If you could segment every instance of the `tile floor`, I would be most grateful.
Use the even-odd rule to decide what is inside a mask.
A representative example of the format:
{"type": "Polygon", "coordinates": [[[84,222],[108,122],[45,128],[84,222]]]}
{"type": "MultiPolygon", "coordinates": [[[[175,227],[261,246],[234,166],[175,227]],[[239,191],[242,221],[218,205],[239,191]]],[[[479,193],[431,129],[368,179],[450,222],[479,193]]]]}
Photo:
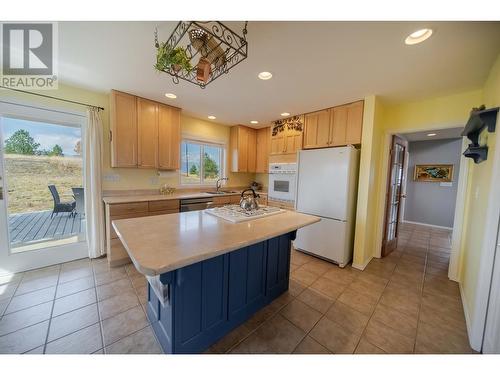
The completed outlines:
{"type": "MultiPolygon", "coordinates": [[[[472,353],[468,343],[458,284],[447,279],[450,242],[450,232],[411,225],[406,225],[401,232],[401,238],[398,249],[385,259],[374,259],[363,272],[349,266],[344,269],[297,251],[292,251],[290,290],[212,346],[206,353],[472,353]]],[[[160,348],[145,315],[146,281],[131,265],[109,269],[105,259],[72,262],[0,278],[0,353],[161,353],[160,348]]]]}

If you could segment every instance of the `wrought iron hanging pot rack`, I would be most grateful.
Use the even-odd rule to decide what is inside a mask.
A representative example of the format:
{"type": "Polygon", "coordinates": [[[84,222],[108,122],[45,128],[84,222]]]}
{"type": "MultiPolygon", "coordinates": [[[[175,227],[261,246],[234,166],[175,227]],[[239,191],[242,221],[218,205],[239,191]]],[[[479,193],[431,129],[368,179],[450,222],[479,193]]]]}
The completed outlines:
{"type": "Polygon", "coordinates": [[[241,36],[219,21],[180,21],[166,42],[159,42],[157,28],[154,34],[157,51],[157,62],[154,69],[171,75],[173,81],[176,85],[182,80],[190,82],[200,87],[204,88],[223,74],[227,74],[229,71],[248,57],[248,44],[246,39],[248,22],[246,20],[241,36]],[[162,64],[161,58],[166,54],[174,54],[179,62],[162,64]]]}

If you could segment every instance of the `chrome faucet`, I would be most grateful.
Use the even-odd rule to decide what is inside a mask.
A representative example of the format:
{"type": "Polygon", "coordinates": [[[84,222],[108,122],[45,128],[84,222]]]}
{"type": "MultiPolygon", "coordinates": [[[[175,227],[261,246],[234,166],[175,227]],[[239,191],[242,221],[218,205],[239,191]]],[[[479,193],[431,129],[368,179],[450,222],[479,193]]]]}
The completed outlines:
{"type": "Polygon", "coordinates": [[[220,190],[222,181],[227,181],[230,179],[227,177],[222,177],[224,178],[219,178],[216,182],[216,192],[220,192],[218,191],[220,190]]]}

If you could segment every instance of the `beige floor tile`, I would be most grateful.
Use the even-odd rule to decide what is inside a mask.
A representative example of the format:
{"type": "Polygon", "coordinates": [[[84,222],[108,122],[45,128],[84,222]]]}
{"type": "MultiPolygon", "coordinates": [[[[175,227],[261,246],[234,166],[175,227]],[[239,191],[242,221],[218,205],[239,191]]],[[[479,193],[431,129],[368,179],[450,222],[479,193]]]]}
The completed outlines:
{"type": "Polygon", "coordinates": [[[48,341],[52,341],[68,334],[69,334],[96,323],[99,321],[97,306],[97,304],[94,304],[54,317],[51,321],[48,338],[48,341]]]}
{"type": "Polygon", "coordinates": [[[61,266],[59,265],[52,265],[54,266],[43,267],[45,268],[40,268],[25,272],[22,281],[26,281],[31,280],[44,278],[50,276],[58,276],[61,266]]]}
{"type": "Polygon", "coordinates": [[[409,290],[419,294],[422,292],[423,284],[423,274],[421,274],[419,278],[413,278],[406,276],[408,275],[400,274],[395,272],[391,278],[388,285],[389,289],[397,288],[402,289],[409,289],[409,290]]]}
{"type": "Polygon", "coordinates": [[[161,354],[163,352],[154,335],[152,330],[149,326],[137,332],[118,341],[106,348],[106,354],[161,354]]]}
{"type": "Polygon", "coordinates": [[[337,300],[366,315],[371,315],[377,303],[377,299],[370,295],[358,292],[348,287],[340,296],[337,300]]]}
{"type": "MultiPolygon", "coordinates": [[[[360,277],[353,281],[349,286],[349,288],[357,292],[368,294],[376,299],[379,299],[386,286],[378,284],[368,281],[360,277]]],[[[374,275],[369,275],[372,276],[374,275]]]]}
{"type": "Polygon", "coordinates": [[[57,287],[56,298],[60,298],[68,295],[92,288],[95,286],[93,275],[89,277],[87,277],[70,281],[65,283],[59,283],[57,287]]]}
{"type": "Polygon", "coordinates": [[[395,309],[386,306],[380,303],[376,308],[372,317],[374,319],[380,322],[402,334],[406,336],[411,339],[414,339],[416,335],[417,325],[417,318],[410,316],[404,314],[395,309]]]}
{"type": "Polygon", "coordinates": [[[295,354],[332,354],[329,350],[320,344],[315,340],[309,336],[306,336],[295,349],[293,352],[295,354]]]}
{"type": "Polygon", "coordinates": [[[57,316],[68,312],[94,303],[97,301],[96,296],[96,292],[94,288],[92,288],[73,294],[60,298],[55,300],[53,312],[52,316],[57,316]]]}
{"type": "Polygon", "coordinates": [[[333,303],[334,299],[324,295],[310,288],[306,288],[297,298],[297,299],[305,303],[316,310],[322,313],[326,313],[326,312],[333,303]]]}
{"type": "Polygon", "coordinates": [[[420,311],[419,317],[420,321],[424,322],[431,325],[439,327],[443,326],[454,329],[458,332],[466,333],[466,324],[464,315],[462,309],[459,310],[454,306],[437,297],[437,301],[429,302],[428,298],[424,297],[420,311]]]}
{"type": "Polygon", "coordinates": [[[325,273],[329,270],[336,266],[334,266],[334,265],[325,261],[319,260],[314,260],[305,264],[301,267],[303,270],[308,271],[319,276],[323,275],[325,273]]]}
{"type": "Polygon", "coordinates": [[[17,283],[5,283],[7,284],[0,285],[0,301],[2,301],[9,300],[14,294],[19,284],[17,283]]]}
{"type": "Polygon", "coordinates": [[[40,304],[45,302],[52,301],[54,298],[56,288],[55,286],[43,289],[13,297],[10,302],[9,306],[5,312],[6,314],[21,310],[26,308],[40,304]]]}
{"type": "Polygon", "coordinates": [[[107,284],[101,285],[96,288],[97,293],[97,297],[99,302],[112,297],[117,296],[125,292],[134,293],[134,290],[131,283],[128,278],[124,278],[107,284]]]}
{"type": "Polygon", "coordinates": [[[6,309],[10,301],[10,299],[0,300],[0,319],[6,309]]]}
{"type": "Polygon", "coordinates": [[[23,279],[19,285],[16,291],[16,295],[28,293],[38,290],[54,286],[57,284],[58,276],[57,274],[55,275],[42,276],[38,278],[23,279]]]}
{"type": "Polygon", "coordinates": [[[23,353],[24,354],[30,354],[39,355],[44,354],[44,346],[46,345],[40,345],[42,346],[38,346],[38,347],[31,350],[23,353]]]}
{"type": "Polygon", "coordinates": [[[282,315],[298,327],[304,331],[307,332],[313,328],[313,327],[318,321],[321,318],[322,314],[304,303],[298,300],[294,300],[284,307],[280,312],[282,315]]]}
{"type": "Polygon", "coordinates": [[[305,264],[315,259],[314,257],[307,255],[296,250],[292,250],[291,255],[291,262],[295,265],[300,266],[305,264]]]}
{"type": "Polygon", "coordinates": [[[245,324],[250,330],[254,330],[263,324],[267,320],[278,312],[281,308],[277,305],[271,304],[264,307],[251,316],[245,323],[245,324]]]}
{"type": "Polygon", "coordinates": [[[146,304],[148,301],[148,292],[146,288],[141,288],[140,290],[136,290],[136,293],[139,299],[139,300],[142,304],[146,304]]]}
{"type": "Polygon", "coordinates": [[[369,273],[383,278],[389,279],[393,272],[397,264],[393,263],[387,263],[377,262],[376,260],[372,260],[368,265],[363,272],[369,273]]]}
{"type": "Polygon", "coordinates": [[[93,276],[93,272],[91,267],[83,267],[81,268],[62,270],[59,279],[59,283],[64,283],[75,280],[83,278],[87,278],[93,276]]]}
{"type": "Polygon", "coordinates": [[[110,271],[99,273],[95,275],[95,281],[97,286],[112,282],[127,277],[127,274],[124,267],[120,268],[115,268],[117,269],[112,268],[110,271]]]}
{"type": "Polygon", "coordinates": [[[399,290],[395,288],[391,289],[387,288],[382,295],[380,299],[380,303],[388,307],[393,308],[409,316],[417,318],[420,305],[420,297],[413,292],[409,290],[399,290]]]}
{"type": "Polygon", "coordinates": [[[144,275],[140,275],[140,276],[130,278],[130,280],[132,283],[132,284],[136,290],[145,289],[147,286],[147,280],[144,275]]]}
{"type": "Polygon", "coordinates": [[[327,296],[333,299],[338,298],[347,287],[348,284],[343,284],[339,282],[333,281],[323,277],[322,277],[311,284],[310,288],[327,296]]]}
{"type": "Polygon", "coordinates": [[[435,276],[431,275],[427,275],[424,282],[424,291],[427,293],[436,295],[441,296],[453,297],[460,300],[460,292],[459,288],[458,283],[450,280],[444,280],[435,276]]]}
{"type": "Polygon", "coordinates": [[[46,348],[46,354],[90,354],[95,352],[103,347],[100,328],[100,324],[98,323],[70,334],[54,341],[47,343],[46,348]]]}
{"type": "Polygon", "coordinates": [[[299,268],[292,272],[291,274],[291,278],[307,286],[311,285],[313,282],[319,278],[319,276],[309,271],[304,270],[301,266],[299,268]]]}
{"type": "Polygon", "coordinates": [[[360,273],[352,271],[353,269],[350,267],[346,267],[343,269],[339,267],[334,267],[327,271],[323,276],[323,277],[335,282],[338,282],[342,284],[350,284],[360,273]]]}
{"type": "Polygon", "coordinates": [[[359,342],[357,348],[356,346],[355,354],[387,354],[383,350],[372,344],[364,338],[361,338],[360,342],[359,342]]]}
{"type": "Polygon", "coordinates": [[[16,285],[18,285],[21,281],[24,274],[25,273],[17,273],[15,274],[9,274],[2,276],[0,276],[0,286],[7,284],[16,285]]]}
{"type": "Polygon", "coordinates": [[[106,346],[131,334],[147,326],[148,322],[141,306],[137,304],[137,306],[102,321],[102,327],[103,331],[104,343],[106,346]]]}
{"type": "Polygon", "coordinates": [[[71,270],[89,267],[91,267],[92,264],[90,259],[88,258],[84,258],[82,259],[81,259],[64,263],[61,264],[61,271],[63,272],[67,270],[71,270]]]}
{"type": "Polygon", "coordinates": [[[438,327],[422,322],[420,322],[417,335],[415,350],[418,353],[453,353],[457,354],[460,353],[471,353],[472,351],[469,345],[467,335],[463,333],[459,333],[455,330],[448,329],[444,327],[438,327]]]}
{"type": "Polygon", "coordinates": [[[343,354],[348,354],[353,353],[356,346],[359,340],[359,335],[352,332],[337,323],[332,321],[325,317],[323,317],[316,325],[310,333],[309,335],[319,343],[334,353],[343,354]]]}
{"type": "Polygon", "coordinates": [[[125,268],[126,271],[128,276],[132,278],[133,277],[140,276],[144,277],[145,276],[138,271],[133,263],[130,264],[126,265],[125,268]]]}
{"type": "Polygon", "coordinates": [[[0,336],[0,354],[18,354],[23,353],[44,344],[47,332],[49,321],[45,321],[40,323],[27,327],[4,336],[0,336]]]}
{"type": "Polygon", "coordinates": [[[410,253],[405,253],[401,256],[400,261],[401,262],[409,262],[414,263],[421,266],[424,266],[426,261],[426,257],[425,256],[423,257],[419,256],[422,254],[415,255],[410,253]]]}
{"type": "Polygon", "coordinates": [[[0,336],[7,334],[26,327],[49,319],[52,307],[52,302],[47,302],[42,304],[18,311],[11,314],[4,315],[0,321],[0,336]]]}
{"type": "Polygon", "coordinates": [[[357,311],[346,305],[341,302],[337,301],[333,305],[326,314],[327,318],[337,323],[350,331],[359,335],[361,335],[367,324],[370,317],[357,311]]]}
{"type": "Polygon", "coordinates": [[[231,350],[231,353],[238,353],[240,354],[247,353],[288,354],[292,352],[304,337],[305,333],[279,314],[266,322],[252,334],[231,350]]]}
{"type": "Polygon", "coordinates": [[[452,297],[448,297],[431,294],[424,291],[422,298],[422,306],[427,306],[435,310],[441,314],[458,314],[463,317],[464,315],[463,308],[461,300],[452,297]]]}
{"type": "Polygon", "coordinates": [[[303,284],[293,279],[290,279],[289,282],[289,291],[291,295],[296,296],[303,292],[305,289],[307,287],[303,284]]]}
{"type": "Polygon", "coordinates": [[[100,316],[102,320],[109,318],[131,308],[139,305],[139,301],[138,298],[134,292],[124,292],[124,293],[110,298],[100,302],[99,304],[100,316]]]}
{"type": "Polygon", "coordinates": [[[371,319],[368,324],[364,333],[364,338],[374,345],[380,348],[389,354],[394,353],[413,353],[414,339],[411,339],[397,332],[397,331],[374,319],[371,319]]]}

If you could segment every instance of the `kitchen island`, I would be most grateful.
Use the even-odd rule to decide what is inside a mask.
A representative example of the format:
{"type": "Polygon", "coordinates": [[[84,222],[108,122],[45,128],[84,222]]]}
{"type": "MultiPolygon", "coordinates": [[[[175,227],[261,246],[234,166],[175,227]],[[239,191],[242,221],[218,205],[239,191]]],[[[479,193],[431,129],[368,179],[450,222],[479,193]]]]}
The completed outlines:
{"type": "Polygon", "coordinates": [[[283,293],[288,289],[290,261],[291,242],[295,237],[296,230],[319,221],[316,217],[288,211],[280,214],[240,223],[232,223],[202,211],[194,211],[160,216],[115,220],[112,224],[136,268],[148,278],[148,294],[147,315],[165,353],[200,353],[283,293]]]}

